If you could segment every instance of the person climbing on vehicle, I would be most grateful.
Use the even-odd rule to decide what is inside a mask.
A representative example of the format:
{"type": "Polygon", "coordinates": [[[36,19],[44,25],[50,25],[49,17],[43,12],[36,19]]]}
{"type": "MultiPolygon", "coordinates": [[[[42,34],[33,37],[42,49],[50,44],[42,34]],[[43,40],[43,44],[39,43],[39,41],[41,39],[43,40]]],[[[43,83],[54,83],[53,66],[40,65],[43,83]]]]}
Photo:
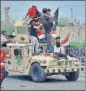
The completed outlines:
{"type": "Polygon", "coordinates": [[[24,20],[24,21],[28,21],[29,18],[29,20],[28,24],[31,25],[34,20],[35,19],[41,16],[41,14],[35,5],[34,5],[30,8],[29,8],[24,20]]]}
{"type": "Polygon", "coordinates": [[[66,59],[67,59],[67,55],[61,53],[61,44],[62,44],[64,43],[60,42],[60,37],[56,37],[56,39],[54,47],[54,56],[55,58],[64,57],[66,59]]]}
{"type": "Polygon", "coordinates": [[[47,52],[51,52],[51,48],[53,47],[52,44],[52,39],[51,34],[50,34],[53,29],[53,22],[51,21],[52,15],[51,17],[50,9],[44,8],[42,12],[43,12],[43,16],[44,22],[43,20],[43,25],[45,32],[45,36],[47,44],[48,45],[47,52]]]}
{"type": "Polygon", "coordinates": [[[40,24],[38,19],[35,19],[33,22],[32,26],[31,24],[30,37],[31,43],[33,44],[32,53],[34,54],[35,53],[39,53],[39,44],[37,32],[38,30],[39,32],[40,24]]]}
{"type": "Polygon", "coordinates": [[[40,15],[40,13],[35,5],[34,5],[30,8],[29,8],[27,13],[25,17],[26,19],[27,17],[30,18],[39,17],[40,15]]]}
{"type": "Polygon", "coordinates": [[[33,7],[29,8],[27,13],[25,17],[26,19],[27,17],[31,18],[35,17],[35,15],[37,11],[37,7],[35,6],[31,6],[33,7]]]}

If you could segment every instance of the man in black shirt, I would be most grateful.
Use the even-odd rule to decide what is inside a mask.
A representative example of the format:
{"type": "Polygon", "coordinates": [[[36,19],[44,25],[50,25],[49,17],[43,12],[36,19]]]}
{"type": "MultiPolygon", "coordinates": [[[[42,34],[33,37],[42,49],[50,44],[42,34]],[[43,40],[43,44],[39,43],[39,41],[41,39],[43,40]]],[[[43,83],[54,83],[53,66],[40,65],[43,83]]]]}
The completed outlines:
{"type": "Polygon", "coordinates": [[[39,51],[38,47],[39,49],[39,43],[37,33],[37,31],[39,27],[34,25],[39,21],[33,21],[32,26],[31,24],[30,37],[31,43],[33,44],[33,48],[32,51],[34,55],[35,52],[35,50],[37,54],[39,51]]]}

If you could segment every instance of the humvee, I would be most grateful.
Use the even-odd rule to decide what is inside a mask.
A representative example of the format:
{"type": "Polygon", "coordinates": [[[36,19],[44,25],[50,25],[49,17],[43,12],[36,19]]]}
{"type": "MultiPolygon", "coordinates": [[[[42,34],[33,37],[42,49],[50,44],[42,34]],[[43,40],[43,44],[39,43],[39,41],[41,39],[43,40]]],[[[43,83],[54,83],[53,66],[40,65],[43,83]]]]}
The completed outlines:
{"type": "Polygon", "coordinates": [[[77,59],[69,60],[63,59],[65,58],[60,58],[58,59],[54,58],[52,53],[48,56],[44,55],[44,52],[47,45],[45,44],[41,44],[39,45],[43,47],[43,52],[39,54],[32,55],[32,48],[33,44],[30,43],[29,39],[29,35],[27,34],[28,30],[28,27],[24,26],[22,26],[22,24],[18,26],[15,26],[15,30],[17,41],[12,43],[8,43],[7,46],[9,48],[5,67],[7,72],[18,72],[22,74],[24,74],[31,77],[34,82],[41,82],[45,81],[47,76],[55,75],[59,75],[60,74],[64,75],[68,81],[76,81],[78,79],[79,75],[80,61],[77,59]]]}

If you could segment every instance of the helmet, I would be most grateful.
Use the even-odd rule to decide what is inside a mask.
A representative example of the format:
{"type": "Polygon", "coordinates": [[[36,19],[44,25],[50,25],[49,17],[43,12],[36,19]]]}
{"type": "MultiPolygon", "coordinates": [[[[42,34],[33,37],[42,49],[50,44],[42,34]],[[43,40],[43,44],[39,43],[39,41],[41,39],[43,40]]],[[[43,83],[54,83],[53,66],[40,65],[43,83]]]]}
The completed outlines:
{"type": "Polygon", "coordinates": [[[43,8],[42,12],[45,13],[47,12],[47,8],[43,8]]]}

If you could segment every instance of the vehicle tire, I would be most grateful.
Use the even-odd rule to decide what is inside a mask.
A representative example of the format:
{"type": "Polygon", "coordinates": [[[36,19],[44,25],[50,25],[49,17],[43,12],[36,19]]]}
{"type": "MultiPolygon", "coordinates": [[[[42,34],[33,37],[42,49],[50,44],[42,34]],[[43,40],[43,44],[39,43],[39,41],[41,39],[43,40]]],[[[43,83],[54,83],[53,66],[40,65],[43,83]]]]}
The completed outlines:
{"type": "Polygon", "coordinates": [[[4,71],[4,77],[7,77],[9,73],[5,70],[4,71]]]}
{"type": "Polygon", "coordinates": [[[4,78],[8,76],[8,72],[4,69],[6,68],[4,66],[3,73],[3,78],[4,78]]]}
{"type": "Polygon", "coordinates": [[[31,77],[34,82],[44,82],[46,78],[46,75],[43,68],[37,63],[33,63],[35,64],[32,64],[30,71],[30,75],[31,77]]]}
{"type": "Polygon", "coordinates": [[[66,79],[69,81],[76,81],[79,77],[79,70],[75,71],[77,72],[71,72],[67,75],[65,75],[66,79]]]}

